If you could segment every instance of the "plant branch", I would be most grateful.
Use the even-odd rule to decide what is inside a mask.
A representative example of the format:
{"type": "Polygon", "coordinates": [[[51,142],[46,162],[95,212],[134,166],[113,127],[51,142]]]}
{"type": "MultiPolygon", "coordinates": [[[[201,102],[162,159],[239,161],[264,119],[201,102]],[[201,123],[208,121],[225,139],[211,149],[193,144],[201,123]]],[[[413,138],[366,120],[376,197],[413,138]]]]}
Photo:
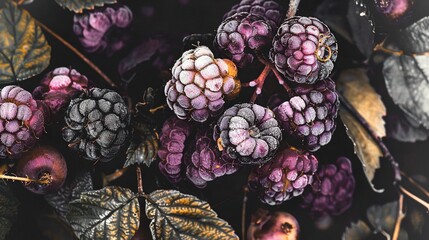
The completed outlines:
{"type": "Polygon", "coordinates": [[[142,196],[143,196],[144,193],[143,188],[142,175],[141,171],[141,167],[138,165],[137,164],[136,170],[137,178],[138,190],[138,194],[142,196]]]}
{"type": "Polygon", "coordinates": [[[242,210],[241,227],[242,235],[242,239],[246,239],[246,213],[247,201],[248,199],[247,194],[249,190],[246,185],[243,190],[243,195],[242,210]]]}
{"type": "Polygon", "coordinates": [[[73,52],[86,63],[98,74],[112,87],[115,88],[117,87],[115,83],[105,74],[104,74],[102,70],[97,67],[92,61],[87,58],[78,50],[74,47],[68,42],[60,36],[57,34],[51,29],[42,23],[35,19],[34,19],[37,25],[38,25],[43,29],[54,37],[73,52]]]}
{"type": "Polygon", "coordinates": [[[300,0],[290,0],[289,5],[288,11],[286,17],[287,19],[295,16],[298,9],[299,3],[300,5],[300,0]]]}
{"type": "Polygon", "coordinates": [[[400,191],[412,199],[424,206],[427,210],[428,212],[429,210],[429,203],[426,202],[420,198],[410,192],[401,186],[399,186],[400,191]]]}
{"type": "Polygon", "coordinates": [[[429,192],[415,180],[411,177],[406,174],[405,172],[401,171],[400,170],[401,175],[406,178],[407,178],[407,180],[421,191],[428,197],[429,197],[429,192]]]}
{"type": "Polygon", "coordinates": [[[403,211],[403,194],[400,194],[399,197],[399,206],[398,213],[397,217],[393,234],[392,239],[393,240],[398,240],[399,235],[400,231],[400,229],[402,221],[405,217],[405,215],[403,211]]]}
{"type": "Polygon", "coordinates": [[[401,176],[399,166],[385,144],[383,142],[379,136],[377,135],[369,124],[362,116],[347,100],[342,94],[339,94],[340,102],[355,118],[365,129],[370,135],[371,137],[378,146],[382,152],[384,157],[390,162],[393,168],[394,172],[394,184],[395,184],[401,180],[401,176]]]}
{"type": "Polygon", "coordinates": [[[103,179],[103,186],[107,186],[110,182],[114,181],[122,176],[127,172],[129,168],[121,168],[123,169],[118,169],[114,172],[110,174],[104,176],[103,179]]]}

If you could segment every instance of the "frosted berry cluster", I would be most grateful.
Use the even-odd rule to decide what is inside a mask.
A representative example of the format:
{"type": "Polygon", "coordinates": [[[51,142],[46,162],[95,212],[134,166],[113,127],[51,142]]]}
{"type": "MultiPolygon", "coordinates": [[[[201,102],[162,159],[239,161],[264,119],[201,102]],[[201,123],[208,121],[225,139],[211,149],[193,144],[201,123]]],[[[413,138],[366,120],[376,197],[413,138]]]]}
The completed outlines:
{"type": "Polygon", "coordinates": [[[117,42],[112,42],[107,35],[110,32],[115,28],[123,29],[129,26],[133,18],[132,12],[126,5],[118,5],[116,6],[97,9],[83,14],[78,14],[74,16],[74,21],[73,28],[74,32],[78,37],[81,44],[88,52],[94,52],[98,50],[103,50],[109,46],[111,46],[113,51],[118,50],[123,47],[124,43],[117,39],[117,42]]]}

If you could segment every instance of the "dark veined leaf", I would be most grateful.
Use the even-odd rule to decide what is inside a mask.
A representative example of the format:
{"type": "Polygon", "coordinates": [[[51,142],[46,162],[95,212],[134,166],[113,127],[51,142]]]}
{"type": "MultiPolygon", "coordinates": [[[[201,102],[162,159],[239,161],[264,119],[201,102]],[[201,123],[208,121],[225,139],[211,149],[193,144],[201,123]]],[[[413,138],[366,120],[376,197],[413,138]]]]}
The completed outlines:
{"type": "Polygon", "coordinates": [[[423,141],[427,139],[429,135],[429,131],[420,125],[420,124],[403,113],[398,109],[389,109],[386,121],[387,131],[387,137],[392,138],[398,141],[405,142],[410,142],[423,141]]]}
{"type": "Polygon", "coordinates": [[[55,208],[59,215],[65,218],[69,211],[69,201],[75,200],[79,198],[81,193],[93,190],[93,184],[90,172],[82,172],[77,174],[73,180],[65,183],[65,185],[55,193],[44,195],[45,198],[50,205],[55,208]]]}
{"type": "Polygon", "coordinates": [[[133,122],[133,128],[132,139],[130,144],[127,150],[127,159],[124,165],[124,168],[134,164],[140,164],[144,163],[149,167],[152,162],[156,160],[158,149],[159,148],[158,135],[155,129],[149,124],[142,122],[133,122]]]}
{"type": "Polygon", "coordinates": [[[369,239],[369,238],[372,234],[371,230],[367,224],[361,220],[359,220],[359,221],[355,223],[351,223],[351,226],[346,228],[345,232],[343,233],[342,240],[364,240],[369,239]]]}
{"type": "Polygon", "coordinates": [[[70,225],[61,217],[55,214],[45,214],[37,216],[36,222],[42,238],[46,240],[76,240],[78,239],[70,225]]]}
{"type": "Polygon", "coordinates": [[[221,240],[238,239],[238,237],[234,232],[230,225],[225,221],[219,218],[215,212],[210,207],[208,203],[197,198],[191,195],[183,194],[178,191],[172,190],[156,190],[146,197],[146,214],[148,218],[152,220],[150,224],[150,228],[154,239],[199,239],[212,240],[217,239],[221,240]]]}
{"type": "MultiPolygon", "coordinates": [[[[395,225],[398,215],[399,205],[397,201],[392,202],[379,206],[371,206],[367,211],[367,217],[370,223],[376,231],[391,236],[394,230],[395,225]]],[[[407,232],[401,229],[399,235],[399,240],[407,240],[408,236],[407,232]]]]}
{"type": "Polygon", "coordinates": [[[17,216],[19,203],[17,199],[13,196],[9,188],[5,183],[1,182],[0,183],[0,240],[6,239],[6,237],[9,231],[12,226],[13,221],[15,220],[17,216]]]}
{"type": "Polygon", "coordinates": [[[404,34],[409,36],[398,37],[397,45],[407,54],[398,56],[392,55],[384,62],[383,69],[383,73],[387,89],[392,99],[407,116],[429,130],[429,54],[428,56],[429,48],[427,42],[429,42],[429,17],[426,17],[399,32],[400,35],[404,34]]]}
{"type": "Polygon", "coordinates": [[[77,13],[81,13],[84,9],[90,10],[95,8],[96,7],[100,7],[104,5],[105,4],[112,4],[117,2],[117,0],[55,0],[60,6],[68,9],[77,13]]]}
{"type": "MultiPolygon", "coordinates": [[[[370,84],[368,78],[364,69],[350,69],[342,72],[339,77],[338,82],[338,89],[344,97],[357,112],[365,119],[380,139],[386,135],[384,118],[382,117],[386,115],[386,109],[379,95],[378,95],[370,84]]],[[[376,190],[372,183],[376,171],[380,166],[379,158],[383,155],[377,144],[374,141],[362,125],[345,109],[341,107],[339,112],[342,120],[347,130],[348,135],[354,144],[356,153],[361,161],[365,174],[373,190],[379,192],[383,190],[376,190]]]]}
{"type": "Polygon", "coordinates": [[[124,240],[131,239],[139,227],[140,209],[138,199],[138,195],[127,189],[115,186],[111,186],[98,190],[85,192],[81,194],[80,199],[70,202],[70,210],[67,218],[79,239],[83,239],[94,240],[98,239],[109,240],[124,240]]]}
{"type": "Polygon", "coordinates": [[[49,65],[51,49],[46,40],[41,29],[27,11],[19,8],[14,2],[6,1],[0,11],[0,83],[10,83],[27,79],[40,73],[49,65]]]}
{"type": "Polygon", "coordinates": [[[334,31],[351,43],[353,42],[351,34],[349,25],[346,18],[346,14],[344,13],[343,9],[347,9],[348,5],[347,1],[328,0],[324,0],[316,9],[315,16],[320,19],[326,24],[328,25],[330,29],[334,31]]]}
{"type": "Polygon", "coordinates": [[[373,50],[374,42],[374,33],[375,31],[371,13],[369,9],[364,0],[349,0],[349,5],[347,15],[347,19],[349,23],[352,33],[353,39],[358,48],[361,52],[364,55],[368,58],[371,54],[373,50]]]}

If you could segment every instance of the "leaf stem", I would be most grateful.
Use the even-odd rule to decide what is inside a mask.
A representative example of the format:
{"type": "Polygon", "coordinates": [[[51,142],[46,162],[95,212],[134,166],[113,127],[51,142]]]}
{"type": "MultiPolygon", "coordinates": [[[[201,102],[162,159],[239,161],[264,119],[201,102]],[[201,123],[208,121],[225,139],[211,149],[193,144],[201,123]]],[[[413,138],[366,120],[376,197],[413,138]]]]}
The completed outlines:
{"type": "Polygon", "coordinates": [[[300,5],[300,0],[289,0],[289,6],[288,11],[286,17],[286,19],[290,18],[295,16],[298,9],[299,3],[300,5]]]}
{"type": "Polygon", "coordinates": [[[391,164],[393,168],[394,174],[394,184],[395,184],[401,180],[401,176],[399,166],[399,164],[397,163],[387,147],[383,142],[377,135],[368,123],[360,114],[347,100],[341,93],[339,93],[340,103],[354,116],[370,135],[382,152],[384,156],[391,164]]]}
{"type": "Polygon", "coordinates": [[[398,213],[397,217],[393,234],[392,239],[393,240],[398,240],[399,235],[400,231],[400,229],[402,221],[405,217],[405,215],[403,211],[403,198],[404,200],[403,194],[399,194],[399,206],[398,213]]]}
{"type": "Polygon", "coordinates": [[[246,185],[243,189],[243,193],[242,210],[241,227],[241,232],[242,230],[241,236],[242,234],[242,239],[246,239],[246,215],[247,201],[248,199],[247,194],[249,190],[247,186],[246,185]]]}
{"type": "Polygon", "coordinates": [[[426,202],[420,198],[410,192],[401,186],[399,186],[400,191],[412,199],[424,206],[427,210],[428,212],[429,210],[429,203],[426,202]]]}
{"type": "Polygon", "coordinates": [[[68,42],[60,36],[57,34],[51,29],[42,23],[35,19],[34,19],[36,23],[37,24],[47,32],[68,48],[86,63],[98,74],[108,83],[111,87],[116,88],[117,86],[107,75],[103,73],[103,71],[96,66],[92,61],[87,58],[78,50],[74,47],[68,42]]]}
{"type": "Polygon", "coordinates": [[[143,188],[143,184],[142,177],[141,168],[138,164],[136,167],[137,180],[138,188],[138,194],[141,196],[143,196],[144,193],[143,188]]]}

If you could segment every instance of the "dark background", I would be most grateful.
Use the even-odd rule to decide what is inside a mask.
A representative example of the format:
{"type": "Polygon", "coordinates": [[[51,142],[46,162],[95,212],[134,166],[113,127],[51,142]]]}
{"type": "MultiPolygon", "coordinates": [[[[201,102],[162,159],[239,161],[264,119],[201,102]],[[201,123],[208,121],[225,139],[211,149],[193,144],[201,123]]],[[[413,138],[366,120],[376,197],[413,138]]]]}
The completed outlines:
{"type": "MultiPolygon", "coordinates": [[[[188,34],[214,32],[221,21],[224,13],[238,1],[216,0],[189,0],[189,4],[183,5],[174,0],[159,0],[155,1],[141,0],[121,1],[129,6],[134,14],[134,21],[127,33],[132,36],[130,42],[125,49],[109,58],[103,53],[84,54],[118,84],[122,81],[117,71],[117,63],[142,40],[155,35],[164,35],[173,47],[171,52],[176,60],[180,55],[182,38],[188,34]]],[[[372,191],[363,173],[360,161],[353,153],[353,147],[339,119],[337,129],[331,143],[316,153],[320,164],[332,162],[339,156],[346,156],[352,160],[356,186],[352,207],[341,216],[333,217],[330,227],[322,231],[307,210],[300,207],[301,198],[297,197],[279,206],[271,207],[264,205],[250,192],[247,206],[247,224],[249,223],[251,214],[259,208],[291,212],[298,220],[302,231],[301,239],[340,239],[346,227],[359,219],[365,219],[366,208],[375,204],[381,204],[398,199],[396,191],[391,185],[392,179],[391,168],[385,159],[381,159],[382,169],[376,176],[376,187],[387,189],[381,195],[372,191]]],[[[243,189],[250,169],[243,168],[231,176],[226,176],[209,183],[207,188],[201,190],[188,183],[183,183],[178,186],[171,185],[157,170],[157,164],[153,164],[150,168],[143,167],[143,177],[144,189],[147,193],[160,188],[173,188],[196,196],[209,202],[218,215],[230,223],[238,235],[241,235],[241,209],[243,198],[243,189]]],[[[9,239],[73,239],[71,231],[57,216],[41,196],[32,194],[23,189],[19,183],[13,183],[13,190],[21,201],[19,216],[9,235],[9,239]]],[[[403,143],[389,139],[384,139],[387,145],[403,171],[422,180],[424,185],[428,187],[429,162],[428,155],[429,141],[413,143],[403,143]]],[[[61,8],[53,0],[37,0],[30,5],[24,7],[38,20],[48,26],[78,49],[84,52],[77,38],[72,31],[73,13],[61,8]]],[[[30,91],[35,87],[45,73],[61,66],[71,66],[86,76],[100,87],[108,87],[96,73],[53,37],[46,33],[47,40],[52,47],[51,63],[44,73],[19,84],[30,91]]],[[[101,188],[101,173],[110,173],[122,166],[125,159],[124,153],[113,162],[93,166],[68,150],[62,140],[59,131],[60,122],[47,128],[47,136],[42,140],[61,149],[67,159],[70,177],[79,168],[90,168],[96,187],[101,188]]],[[[162,86],[168,79],[164,74],[152,67],[150,62],[138,65],[135,78],[131,85],[129,94],[135,102],[141,99],[144,90],[148,85],[160,89],[157,99],[160,103],[163,99],[162,86]]],[[[339,56],[334,72],[334,78],[342,69],[365,66],[364,59],[355,46],[344,40],[341,36],[337,36],[339,44],[339,56]]],[[[405,201],[409,215],[414,213],[426,219],[422,232],[412,231],[414,224],[410,223],[409,216],[402,225],[409,231],[410,239],[427,239],[429,226],[428,215],[423,207],[406,197],[405,201]]],[[[392,104],[384,89],[384,82],[379,68],[373,66],[371,80],[382,95],[388,106],[392,104]]],[[[127,187],[135,191],[137,190],[134,171],[130,170],[127,174],[111,184],[127,187]]],[[[302,0],[298,14],[312,16],[321,1],[313,0],[302,0]]],[[[264,89],[263,94],[257,102],[264,105],[269,95],[278,89],[275,81],[271,80],[264,89]]],[[[256,77],[262,66],[257,66],[238,77],[242,80],[248,81],[256,77]]],[[[387,34],[398,26],[386,24],[382,19],[377,26],[384,31],[379,36],[387,34]]],[[[141,229],[146,235],[150,235],[142,201],[141,203],[142,215],[141,229]]],[[[246,88],[237,101],[246,102],[251,92],[246,88]]],[[[171,111],[158,115],[156,120],[161,123],[171,111]]],[[[422,17],[422,10],[417,10],[415,19],[422,17]]],[[[283,1],[283,5],[287,7],[288,1],[283,1]]],[[[385,239],[381,235],[376,239],[385,239]]]]}

